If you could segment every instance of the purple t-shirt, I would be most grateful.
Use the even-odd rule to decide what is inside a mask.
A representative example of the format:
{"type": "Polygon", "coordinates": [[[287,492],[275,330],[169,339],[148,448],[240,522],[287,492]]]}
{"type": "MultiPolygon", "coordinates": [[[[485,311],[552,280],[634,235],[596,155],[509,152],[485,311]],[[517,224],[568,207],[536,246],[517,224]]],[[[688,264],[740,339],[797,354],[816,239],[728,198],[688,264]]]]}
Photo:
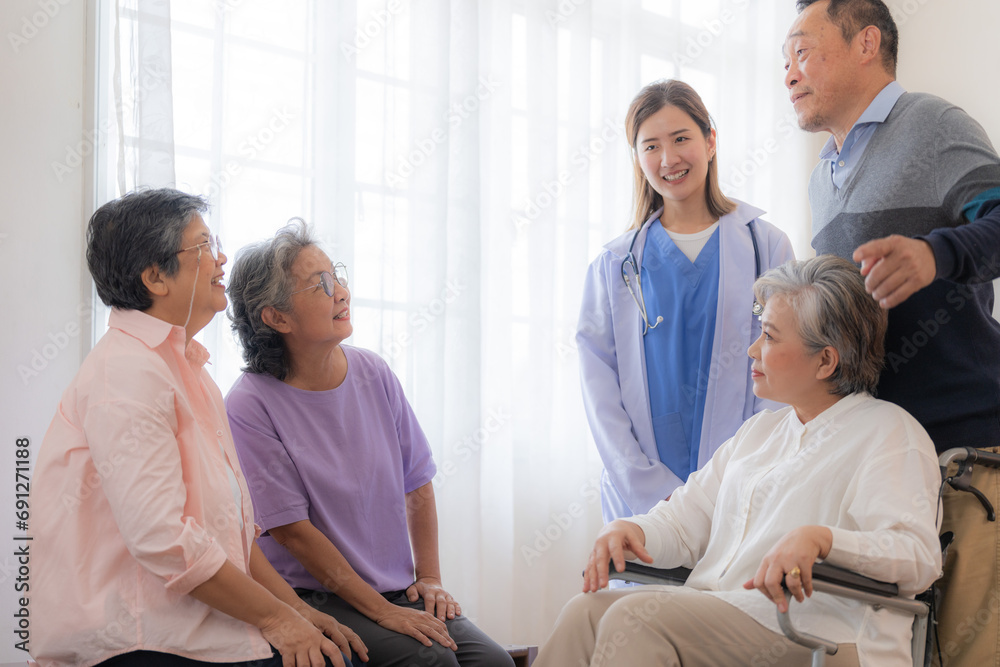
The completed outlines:
{"type": "MultiPolygon", "coordinates": [[[[342,345],[349,366],[342,385],[326,392],[297,389],[268,375],[244,373],[226,396],[226,406],[239,459],[250,488],[256,521],[264,530],[307,519],[333,542],[361,578],[379,592],[402,590],[414,582],[414,570],[406,519],[405,495],[431,481],[437,471],[427,441],[395,375],[378,355],[368,350],[342,345]]],[[[266,534],[257,541],[273,566],[292,586],[318,590],[325,589],[287,550],[266,534]]]]}

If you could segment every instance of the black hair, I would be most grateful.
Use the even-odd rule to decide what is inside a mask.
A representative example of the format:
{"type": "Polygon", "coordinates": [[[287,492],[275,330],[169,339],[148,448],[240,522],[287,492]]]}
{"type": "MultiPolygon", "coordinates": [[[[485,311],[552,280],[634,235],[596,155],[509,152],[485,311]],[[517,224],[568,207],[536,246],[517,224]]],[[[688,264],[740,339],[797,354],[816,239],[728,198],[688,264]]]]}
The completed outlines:
{"type": "Polygon", "coordinates": [[[142,279],[143,270],[155,265],[167,276],[174,276],[179,268],[178,252],[187,226],[194,215],[209,210],[206,199],[167,188],[129,193],[102,206],[91,216],[87,229],[87,262],[99,297],[106,305],[120,309],[146,310],[152,306],[153,301],[142,279]]]}
{"type": "MultiPolygon", "coordinates": [[[[860,31],[869,26],[875,26],[881,33],[881,49],[884,69],[895,78],[898,56],[898,44],[899,38],[898,29],[889,9],[882,0],[829,0],[827,13],[831,21],[840,28],[845,41],[850,42],[860,31]]],[[[800,13],[813,4],[822,0],[796,0],[796,9],[800,13]]]]}

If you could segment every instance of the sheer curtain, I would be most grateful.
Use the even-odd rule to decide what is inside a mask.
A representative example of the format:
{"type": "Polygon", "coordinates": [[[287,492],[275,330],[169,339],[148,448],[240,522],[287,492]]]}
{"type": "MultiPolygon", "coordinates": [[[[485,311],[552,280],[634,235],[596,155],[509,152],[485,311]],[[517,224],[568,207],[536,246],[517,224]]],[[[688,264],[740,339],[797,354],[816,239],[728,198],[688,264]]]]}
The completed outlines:
{"type": "MultiPolygon", "coordinates": [[[[789,233],[800,252],[806,251],[805,180],[811,163],[782,89],[780,44],[793,12],[746,0],[491,0],[404,0],[169,1],[103,0],[113,42],[98,47],[118,54],[100,78],[108,131],[101,162],[107,198],[136,186],[173,185],[208,197],[213,207],[207,222],[221,234],[230,257],[243,244],[270,235],[292,215],[311,222],[330,257],[350,267],[355,332],[349,343],[379,351],[399,376],[434,449],[443,579],[470,615],[500,642],[541,643],[565,601],[578,590],[580,569],[601,521],[598,482],[601,467],[582,411],[574,336],[584,271],[603,244],[623,231],[629,218],[631,171],[622,121],[630,99],[644,83],[663,77],[680,77],[698,88],[718,123],[722,180],[728,193],[771,211],[769,218],[789,233]]],[[[220,316],[201,335],[213,353],[213,372],[225,392],[242,365],[226,320],[220,316]]]]}

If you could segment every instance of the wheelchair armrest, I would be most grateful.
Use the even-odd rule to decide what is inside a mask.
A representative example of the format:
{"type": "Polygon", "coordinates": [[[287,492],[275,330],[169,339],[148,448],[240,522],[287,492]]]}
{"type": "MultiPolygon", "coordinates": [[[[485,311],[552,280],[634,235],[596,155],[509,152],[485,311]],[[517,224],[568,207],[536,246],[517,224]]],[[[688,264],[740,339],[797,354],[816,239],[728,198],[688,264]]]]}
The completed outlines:
{"type": "MultiPolygon", "coordinates": [[[[898,597],[898,585],[879,581],[846,569],[823,562],[819,562],[812,565],[812,583],[814,591],[820,592],[842,598],[851,599],[872,605],[876,610],[884,607],[911,614],[919,619],[928,616],[929,606],[925,601],[898,597]]],[[[798,631],[791,622],[791,594],[783,578],[782,584],[786,601],[790,604],[786,612],[777,611],[778,624],[786,638],[811,650],[813,654],[813,665],[823,665],[823,654],[834,655],[837,651],[837,644],[811,634],[798,631]]]]}
{"type": "MultiPolygon", "coordinates": [[[[846,569],[823,562],[813,564],[813,590],[840,597],[860,601],[878,607],[886,607],[910,613],[920,617],[927,616],[929,606],[921,600],[900,597],[897,585],[876,580],[846,569]]],[[[787,590],[784,580],[781,585],[787,590]]]]}
{"type": "MultiPolygon", "coordinates": [[[[856,591],[893,598],[898,596],[898,585],[882,582],[825,562],[814,563],[812,572],[814,582],[824,582],[856,591]]],[[[626,562],[624,571],[619,572],[611,561],[609,578],[641,583],[684,584],[692,570],[683,567],[663,569],[632,562],[626,562]]]]}
{"type": "MultiPolygon", "coordinates": [[[[898,585],[879,581],[835,565],[823,562],[818,562],[813,565],[812,573],[814,585],[818,582],[824,582],[840,588],[890,598],[898,597],[898,585]]],[[[619,572],[611,561],[609,575],[610,579],[619,579],[637,583],[682,584],[686,582],[691,570],[683,567],[663,569],[632,562],[626,562],[624,571],[619,572]]],[[[827,588],[821,584],[820,588],[827,588]]]]}
{"type": "Polygon", "coordinates": [[[609,565],[609,578],[622,580],[634,583],[653,584],[682,585],[692,570],[683,567],[663,569],[637,563],[626,562],[624,571],[618,572],[612,561],[609,565]]]}
{"type": "Polygon", "coordinates": [[[897,597],[899,593],[897,584],[882,582],[840,567],[823,562],[813,564],[812,575],[814,581],[821,581],[846,587],[855,590],[890,597],[897,597]]]}
{"type": "MultiPolygon", "coordinates": [[[[856,600],[871,605],[877,610],[884,607],[911,614],[918,619],[926,619],[929,612],[929,605],[924,599],[912,599],[899,597],[897,585],[879,581],[846,569],[823,562],[817,562],[812,566],[812,582],[814,591],[821,592],[838,597],[856,600]]],[[[809,648],[813,654],[813,665],[823,665],[823,654],[834,655],[837,651],[837,644],[808,633],[798,631],[791,622],[791,594],[783,580],[784,595],[789,605],[788,612],[777,611],[778,624],[783,633],[790,641],[809,648]]]]}

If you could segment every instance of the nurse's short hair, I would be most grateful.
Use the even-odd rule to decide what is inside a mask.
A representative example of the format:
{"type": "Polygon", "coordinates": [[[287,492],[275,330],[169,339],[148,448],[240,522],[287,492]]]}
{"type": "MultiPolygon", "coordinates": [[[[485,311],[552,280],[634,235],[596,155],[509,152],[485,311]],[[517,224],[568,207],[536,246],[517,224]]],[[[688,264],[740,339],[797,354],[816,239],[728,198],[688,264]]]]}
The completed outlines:
{"type": "Polygon", "coordinates": [[[284,313],[292,309],[291,295],[295,282],[291,272],[294,262],[303,248],[318,245],[305,222],[299,218],[294,218],[270,239],[245,246],[237,254],[229,276],[227,291],[230,301],[228,313],[233,329],[241,344],[246,372],[270,375],[283,381],[291,369],[282,335],[263,322],[262,313],[268,306],[284,313]]]}
{"type": "Polygon", "coordinates": [[[887,313],[865,289],[864,280],[855,264],[834,255],[822,255],[805,261],[790,261],[765,273],[754,284],[755,297],[763,305],[774,297],[783,297],[797,317],[798,332],[808,350],[814,355],[829,345],[839,352],[839,365],[827,380],[831,385],[831,393],[842,396],[858,392],[874,394],[884,363],[884,342],[887,325],[887,313]]]}
{"type": "Polygon", "coordinates": [[[143,270],[155,265],[167,277],[175,276],[180,266],[178,256],[185,230],[195,214],[207,212],[208,206],[206,199],[168,188],[132,192],[99,207],[89,220],[86,235],[86,258],[99,298],[109,307],[145,311],[154,304],[142,278],[143,270]]]}

